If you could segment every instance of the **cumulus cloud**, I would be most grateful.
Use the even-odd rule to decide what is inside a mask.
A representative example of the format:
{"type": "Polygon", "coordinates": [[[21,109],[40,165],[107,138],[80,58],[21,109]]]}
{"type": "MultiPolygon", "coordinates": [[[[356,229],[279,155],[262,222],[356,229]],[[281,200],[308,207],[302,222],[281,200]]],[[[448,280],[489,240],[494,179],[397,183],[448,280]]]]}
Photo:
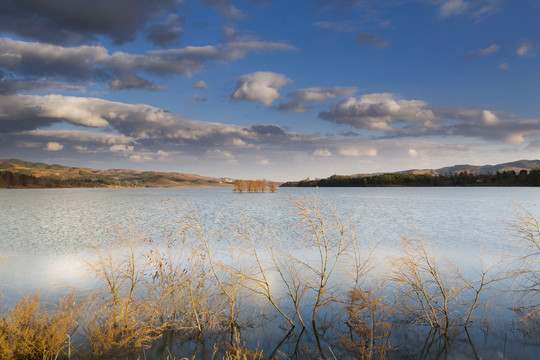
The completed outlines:
{"type": "Polygon", "coordinates": [[[191,86],[191,88],[200,89],[208,89],[208,87],[206,83],[205,82],[201,80],[201,81],[194,82],[191,86]]]}
{"type": "MultiPolygon", "coordinates": [[[[124,140],[121,144],[134,144],[138,143],[166,145],[176,145],[197,144],[201,146],[224,146],[245,147],[252,144],[282,143],[293,136],[276,125],[265,125],[243,126],[228,124],[205,122],[185,119],[158,108],[141,104],[128,104],[93,98],[73,97],[57,95],[37,96],[31,95],[0,96],[0,133],[11,133],[22,132],[27,136],[29,130],[43,132],[42,128],[55,123],[64,122],[78,126],[95,128],[101,131],[113,131],[118,134],[109,134],[85,132],[85,137],[96,136],[92,141],[98,142],[102,139],[120,139],[116,136],[122,135],[124,140]]],[[[78,141],[72,137],[84,135],[71,130],[67,132],[46,133],[50,136],[65,137],[72,136],[71,141],[78,141]]]]}
{"type": "Polygon", "coordinates": [[[491,142],[502,142],[513,145],[520,145],[526,141],[540,137],[540,119],[531,119],[519,120],[513,119],[505,120],[501,119],[497,116],[498,112],[465,107],[456,107],[452,108],[432,108],[433,112],[438,116],[445,119],[459,120],[458,121],[432,128],[413,127],[409,126],[397,129],[393,133],[388,135],[388,137],[404,137],[409,136],[413,137],[430,136],[461,137],[469,137],[481,139],[491,142]]]}
{"type": "Polygon", "coordinates": [[[237,20],[245,17],[248,15],[246,13],[240,10],[233,5],[230,0],[202,0],[202,3],[205,5],[213,8],[222,15],[234,20],[237,20]]]}
{"type": "Polygon", "coordinates": [[[447,0],[442,2],[440,6],[439,12],[441,17],[447,17],[455,15],[460,14],[466,11],[468,4],[463,0],[447,0]]]}
{"type": "MultiPolygon", "coordinates": [[[[78,150],[78,157],[103,158],[103,154],[108,154],[110,159],[127,159],[138,162],[153,161],[172,161],[191,157],[194,164],[200,163],[196,159],[205,158],[212,164],[256,162],[252,159],[267,159],[270,165],[286,155],[297,167],[308,161],[330,162],[336,156],[350,167],[362,163],[373,162],[375,158],[400,159],[412,158],[413,152],[459,156],[467,152],[468,145],[460,144],[462,137],[471,137],[492,142],[504,142],[517,148],[527,146],[528,142],[540,139],[540,120],[501,120],[502,113],[490,110],[470,108],[428,108],[425,104],[414,103],[418,111],[431,110],[436,117],[442,117],[435,127],[424,127],[423,116],[406,115],[413,120],[403,120],[400,124],[394,124],[396,114],[410,113],[401,108],[414,105],[395,96],[384,95],[367,99],[376,105],[377,111],[371,113],[361,106],[351,113],[379,118],[390,115],[387,125],[395,128],[384,135],[367,138],[360,136],[351,137],[315,134],[299,134],[288,131],[277,125],[265,124],[247,126],[219,123],[210,123],[186,119],[158,108],[141,104],[128,104],[93,98],[83,98],[55,95],[42,96],[28,95],[0,96],[0,148],[14,148],[18,144],[33,144],[33,148],[17,148],[21,155],[30,154],[36,159],[48,143],[57,143],[68,149],[78,150]],[[77,126],[80,130],[48,130],[47,125],[63,122],[77,126]],[[441,143],[420,140],[413,138],[431,135],[448,137],[448,141],[441,143]],[[399,105],[399,109],[391,102],[383,106],[383,101],[391,99],[399,105]],[[408,125],[407,121],[413,124],[420,123],[419,127],[408,125]]],[[[361,104],[367,101],[361,98],[351,98],[361,104]]],[[[398,160],[391,166],[402,166],[398,160]]]]}
{"type": "Polygon", "coordinates": [[[535,50],[536,46],[532,41],[525,41],[518,44],[516,51],[517,55],[521,56],[522,57],[534,57],[536,54],[535,50]]]}
{"type": "Polygon", "coordinates": [[[49,151],[59,151],[63,149],[64,147],[64,146],[56,142],[48,142],[45,147],[44,150],[49,151]]]}
{"type": "Polygon", "coordinates": [[[207,98],[203,97],[198,94],[193,94],[191,97],[190,103],[194,104],[198,103],[202,103],[207,101],[207,98]]]}
{"type": "Polygon", "coordinates": [[[332,155],[331,151],[328,149],[316,149],[313,153],[314,156],[321,157],[331,157],[332,155]]]}
{"type": "Polygon", "coordinates": [[[504,140],[509,144],[515,145],[519,145],[523,143],[524,143],[525,140],[522,134],[516,133],[511,133],[506,136],[504,140]]]}
{"type": "Polygon", "coordinates": [[[37,0],[2,0],[0,4],[0,31],[15,34],[19,37],[58,44],[72,44],[97,40],[97,36],[104,36],[109,38],[117,45],[134,40],[138,34],[149,24],[158,24],[164,20],[167,24],[168,18],[163,19],[163,14],[176,13],[178,0],[95,0],[91,1],[83,0],[49,0],[45,1],[37,0]]]}
{"type": "Polygon", "coordinates": [[[160,85],[155,85],[154,83],[135,75],[130,75],[127,77],[122,79],[118,78],[113,79],[109,84],[109,88],[113,90],[138,89],[142,89],[156,91],[162,90],[164,88],[160,85]]]}
{"type": "Polygon", "coordinates": [[[375,46],[376,47],[383,48],[389,45],[389,41],[384,40],[383,38],[377,35],[370,34],[366,33],[358,33],[356,37],[356,39],[357,43],[364,46],[367,45],[375,46]]]}
{"type": "Polygon", "coordinates": [[[177,44],[180,38],[183,34],[183,27],[184,19],[176,14],[170,14],[167,18],[165,22],[160,24],[153,24],[147,31],[147,39],[153,43],[158,46],[165,47],[177,44]]]}
{"type": "Polygon", "coordinates": [[[129,152],[134,150],[134,146],[122,145],[112,145],[109,149],[114,152],[129,152]]]}
{"type": "Polygon", "coordinates": [[[229,151],[227,151],[219,149],[208,149],[205,154],[205,157],[211,159],[215,159],[224,161],[232,164],[236,164],[238,162],[237,161],[234,155],[229,151]]]}
{"type": "Polygon", "coordinates": [[[335,98],[339,96],[346,96],[351,95],[358,91],[358,87],[345,87],[338,86],[330,88],[316,87],[295,90],[295,92],[288,94],[288,97],[293,99],[286,103],[281,103],[278,107],[279,110],[286,111],[293,111],[299,113],[305,113],[307,110],[304,103],[307,102],[319,102],[335,98]]]}
{"type": "Polygon", "coordinates": [[[79,86],[75,86],[56,81],[38,80],[22,80],[18,79],[12,80],[3,80],[0,75],[0,95],[6,95],[13,94],[21,92],[38,91],[60,91],[75,92],[84,93],[86,88],[79,86]]]}
{"type": "Polygon", "coordinates": [[[373,157],[377,156],[378,153],[376,149],[368,148],[366,149],[357,145],[352,146],[348,146],[347,145],[340,147],[338,150],[338,154],[342,156],[351,157],[359,157],[364,156],[373,157]]]}
{"type": "Polygon", "coordinates": [[[352,32],[356,31],[356,26],[353,25],[348,23],[340,22],[322,21],[318,21],[320,22],[315,22],[313,25],[320,28],[325,29],[331,30],[339,32],[352,32]]]}
{"type": "Polygon", "coordinates": [[[498,67],[498,69],[503,70],[510,70],[510,67],[508,63],[501,63],[498,67]]]}
{"type": "Polygon", "coordinates": [[[499,51],[501,47],[499,45],[493,44],[489,46],[490,47],[474,50],[470,50],[467,54],[467,56],[486,56],[495,53],[499,51]]]}
{"type": "Polygon", "coordinates": [[[490,126],[499,124],[501,121],[494,113],[488,110],[482,110],[481,114],[481,123],[484,125],[490,126]]]}
{"type": "Polygon", "coordinates": [[[391,133],[394,129],[390,124],[402,120],[418,122],[422,123],[426,127],[434,127],[434,122],[439,120],[430,109],[426,108],[427,103],[419,100],[409,100],[399,99],[396,95],[388,93],[377,93],[360,96],[360,98],[356,98],[352,97],[334,104],[329,112],[320,112],[319,117],[325,120],[341,124],[348,124],[360,129],[381,130],[391,133]]]}
{"type": "Polygon", "coordinates": [[[431,2],[439,5],[439,16],[442,18],[446,18],[454,16],[467,16],[479,21],[480,21],[498,12],[501,8],[505,0],[431,0],[431,2]]]}
{"type": "Polygon", "coordinates": [[[80,82],[102,80],[115,78],[120,79],[137,79],[137,81],[130,81],[132,85],[137,85],[153,89],[147,82],[134,78],[139,72],[143,72],[159,76],[175,75],[190,76],[195,72],[203,70],[208,62],[217,61],[234,61],[243,57],[249,52],[254,52],[295,49],[291,46],[281,43],[252,40],[246,41],[236,41],[214,46],[189,46],[182,48],[150,51],[144,55],[119,52],[109,54],[107,49],[101,45],[68,47],[40,43],[19,41],[7,38],[0,38],[0,66],[19,76],[76,81],[80,82]]]}
{"type": "Polygon", "coordinates": [[[498,125],[501,121],[495,112],[488,110],[481,110],[477,108],[473,107],[458,107],[440,108],[434,107],[432,109],[437,116],[449,119],[455,119],[467,121],[468,123],[475,124],[480,124],[486,126],[498,125]]]}
{"type": "Polygon", "coordinates": [[[244,75],[238,78],[237,87],[231,96],[234,100],[251,101],[255,101],[260,102],[267,106],[270,106],[274,100],[280,97],[278,90],[291,81],[285,75],[271,72],[264,72],[260,71],[244,75]]]}
{"type": "Polygon", "coordinates": [[[50,130],[39,129],[35,130],[32,130],[20,132],[19,135],[41,138],[52,139],[59,141],[68,141],[74,143],[79,143],[109,145],[112,147],[116,146],[125,147],[129,144],[135,143],[136,139],[135,138],[119,134],[102,133],[82,130],[50,130]]]}

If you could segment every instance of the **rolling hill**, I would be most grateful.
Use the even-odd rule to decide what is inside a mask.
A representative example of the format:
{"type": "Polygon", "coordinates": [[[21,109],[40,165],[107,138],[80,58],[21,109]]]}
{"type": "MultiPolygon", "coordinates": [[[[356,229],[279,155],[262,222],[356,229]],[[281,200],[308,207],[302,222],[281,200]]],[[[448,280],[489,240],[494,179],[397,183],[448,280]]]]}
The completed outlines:
{"type": "Polygon", "coordinates": [[[39,181],[29,182],[37,185],[28,187],[140,187],[199,187],[232,186],[232,179],[208,177],[192,174],[170,172],[142,171],[123,169],[114,169],[102,170],[74,167],[15,159],[0,159],[0,173],[10,173],[37,178],[39,181]],[[48,184],[42,186],[39,184],[48,184]]]}

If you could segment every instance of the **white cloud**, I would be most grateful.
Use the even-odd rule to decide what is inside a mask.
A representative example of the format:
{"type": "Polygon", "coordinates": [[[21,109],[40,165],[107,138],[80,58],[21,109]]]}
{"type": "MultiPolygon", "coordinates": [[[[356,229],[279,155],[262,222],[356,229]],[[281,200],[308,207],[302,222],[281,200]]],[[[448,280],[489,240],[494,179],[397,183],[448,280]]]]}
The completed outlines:
{"type": "Polygon", "coordinates": [[[165,144],[174,144],[178,145],[195,144],[210,146],[226,146],[245,147],[249,145],[272,143],[280,143],[293,137],[294,133],[288,133],[276,125],[264,125],[245,126],[189,120],[155,107],[141,104],[128,104],[93,98],[84,98],[56,95],[39,96],[29,95],[0,96],[0,132],[17,132],[26,131],[25,136],[38,134],[47,130],[35,130],[56,123],[65,122],[80,126],[93,127],[108,132],[71,131],[47,133],[60,139],[70,136],[69,141],[79,143],[76,138],[85,137],[92,142],[112,141],[109,145],[137,143],[144,142],[148,145],[165,144]],[[34,130],[32,134],[26,132],[34,130]]]}
{"type": "Polygon", "coordinates": [[[364,95],[359,98],[352,97],[346,100],[334,104],[329,112],[321,112],[319,115],[322,119],[341,124],[348,124],[358,128],[376,130],[391,131],[395,129],[388,124],[401,120],[420,122],[426,127],[433,127],[438,118],[434,114],[432,110],[426,108],[427,103],[419,100],[407,100],[399,99],[396,95],[388,93],[376,93],[374,94],[364,95]]]}
{"type": "Polygon", "coordinates": [[[521,43],[517,46],[516,52],[518,56],[524,57],[528,56],[533,57],[536,55],[534,51],[535,45],[533,42],[529,41],[525,41],[521,43]]]}
{"type": "Polygon", "coordinates": [[[441,17],[448,17],[462,13],[467,7],[467,3],[464,2],[466,1],[460,0],[447,0],[442,3],[439,10],[439,13],[441,17]]]}
{"type": "Polygon", "coordinates": [[[501,63],[498,67],[498,69],[503,70],[510,70],[510,67],[508,63],[501,63]]]}
{"type": "Polygon", "coordinates": [[[313,152],[314,157],[315,156],[320,157],[328,157],[332,156],[332,154],[329,149],[318,149],[313,152]]]}
{"type": "Polygon", "coordinates": [[[109,84],[109,88],[113,90],[136,89],[143,89],[157,91],[164,89],[161,85],[155,85],[154,83],[135,75],[130,75],[125,78],[116,78],[112,80],[109,84]]]}
{"type": "Polygon", "coordinates": [[[134,150],[134,146],[122,145],[113,145],[108,149],[113,152],[125,152],[132,151],[134,150]]]}
{"type": "Polygon", "coordinates": [[[128,156],[130,160],[136,162],[141,162],[139,163],[153,161],[154,159],[152,156],[143,154],[135,154],[135,155],[128,156]]]}
{"type": "Polygon", "coordinates": [[[370,149],[365,152],[365,154],[368,156],[373,157],[377,156],[378,153],[376,149],[370,149]]]}
{"type": "Polygon", "coordinates": [[[208,87],[206,83],[205,82],[201,80],[201,81],[194,82],[191,86],[191,88],[200,89],[208,89],[208,87]]]}
{"type": "Polygon", "coordinates": [[[270,106],[274,100],[280,97],[278,90],[283,86],[292,81],[282,74],[270,72],[254,72],[254,73],[243,75],[238,79],[237,88],[231,96],[234,99],[248,101],[257,101],[262,103],[267,106],[270,106]]]}
{"type": "Polygon", "coordinates": [[[502,5],[505,0],[434,0],[431,2],[440,4],[439,11],[439,16],[442,18],[446,18],[454,16],[467,16],[479,21],[480,21],[494,14],[499,11],[502,5]]]}
{"type": "Polygon", "coordinates": [[[489,126],[498,124],[501,122],[499,118],[492,112],[488,110],[483,110],[482,112],[481,121],[483,125],[489,126]]]}
{"type": "Polygon", "coordinates": [[[79,143],[87,143],[102,144],[114,146],[116,145],[125,146],[136,141],[135,138],[126,136],[121,134],[116,134],[102,133],[79,130],[33,130],[20,132],[21,135],[27,135],[35,137],[41,137],[51,139],[65,140],[67,141],[79,143]]]}
{"type": "Polygon", "coordinates": [[[377,150],[372,148],[364,149],[357,146],[343,146],[345,147],[341,147],[338,151],[338,154],[343,156],[350,157],[355,157],[366,156],[373,157],[377,156],[378,152],[377,150]]]}
{"type": "Polygon", "coordinates": [[[63,145],[56,142],[48,142],[45,147],[44,150],[49,151],[59,151],[63,149],[64,147],[63,145]]]}
{"type": "Polygon", "coordinates": [[[331,88],[315,87],[299,89],[287,96],[293,99],[287,103],[281,103],[278,108],[280,110],[286,111],[290,110],[299,113],[304,113],[308,110],[304,107],[304,102],[319,102],[334,98],[341,96],[351,95],[358,91],[358,87],[350,87],[336,86],[331,88]]]}
{"type": "Polygon", "coordinates": [[[241,10],[237,8],[228,0],[202,0],[202,3],[205,5],[213,8],[222,15],[231,19],[235,19],[237,20],[243,18],[247,16],[247,14],[241,10]]]}
{"type": "Polygon", "coordinates": [[[209,159],[213,159],[225,161],[225,162],[233,164],[237,164],[237,161],[234,155],[230,152],[225,150],[217,149],[210,149],[205,152],[205,157],[209,159]]]}
{"type": "Polygon", "coordinates": [[[254,40],[240,40],[218,45],[196,46],[149,51],[145,54],[136,54],[119,51],[109,54],[107,49],[102,45],[68,47],[32,42],[19,41],[4,37],[0,39],[0,65],[19,75],[26,76],[35,76],[62,79],[69,79],[73,81],[88,81],[101,78],[114,79],[111,83],[111,89],[138,88],[157,90],[155,85],[136,75],[139,71],[161,76],[174,75],[191,76],[194,72],[203,70],[208,62],[225,61],[234,61],[242,58],[249,52],[255,52],[281,50],[291,50],[295,48],[287,44],[254,40]]]}
{"type": "Polygon", "coordinates": [[[411,148],[411,149],[408,150],[408,154],[413,157],[417,157],[418,155],[418,154],[417,150],[411,148]]]}
{"type": "Polygon", "coordinates": [[[474,50],[470,50],[467,54],[467,56],[486,56],[495,53],[499,51],[501,47],[499,45],[493,44],[489,46],[489,47],[481,49],[474,50]]]}
{"type": "Polygon", "coordinates": [[[524,136],[518,133],[512,133],[508,135],[504,139],[506,143],[514,145],[519,145],[525,142],[524,136]]]}

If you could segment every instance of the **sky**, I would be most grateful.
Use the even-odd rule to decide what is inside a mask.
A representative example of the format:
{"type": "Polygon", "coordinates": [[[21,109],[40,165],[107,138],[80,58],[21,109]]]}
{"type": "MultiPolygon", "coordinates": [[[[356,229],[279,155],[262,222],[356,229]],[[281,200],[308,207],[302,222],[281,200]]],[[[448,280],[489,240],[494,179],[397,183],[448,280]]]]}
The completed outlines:
{"type": "Polygon", "coordinates": [[[0,158],[13,158],[82,167],[170,171],[231,178],[264,178],[280,181],[327,177],[333,174],[356,174],[442,167],[464,163],[482,165],[540,157],[540,4],[538,0],[85,0],[1,0],[0,5],[0,158]]]}

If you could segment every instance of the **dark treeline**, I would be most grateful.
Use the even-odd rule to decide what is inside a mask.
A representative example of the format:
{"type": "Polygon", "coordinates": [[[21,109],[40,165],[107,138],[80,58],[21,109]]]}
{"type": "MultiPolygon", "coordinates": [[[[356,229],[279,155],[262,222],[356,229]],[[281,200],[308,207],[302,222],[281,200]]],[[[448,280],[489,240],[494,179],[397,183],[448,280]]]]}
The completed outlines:
{"type": "Polygon", "coordinates": [[[296,182],[288,182],[280,186],[289,187],[368,187],[391,186],[540,186],[540,169],[530,170],[531,171],[523,170],[517,173],[513,170],[509,171],[498,172],[495,174],[475,174],[465,171],[458,174],[446,175],[414,174],[407,174],[393,173],[370,176],[355,176],[333,175],[328,178],[312,180],[308,179],[296,182]]]}
{"type": "Polygon", "coordinates": [[[129,186],[121,182],[113,181],[105,179],[87,179],[83,178],[79,179],[63,179],[51,177],[38,177],[31,175],[17,172],[3,171],[0,174],[0,188],[53,188],[76,187],[100,187],[123,186],[129,186]]]}

